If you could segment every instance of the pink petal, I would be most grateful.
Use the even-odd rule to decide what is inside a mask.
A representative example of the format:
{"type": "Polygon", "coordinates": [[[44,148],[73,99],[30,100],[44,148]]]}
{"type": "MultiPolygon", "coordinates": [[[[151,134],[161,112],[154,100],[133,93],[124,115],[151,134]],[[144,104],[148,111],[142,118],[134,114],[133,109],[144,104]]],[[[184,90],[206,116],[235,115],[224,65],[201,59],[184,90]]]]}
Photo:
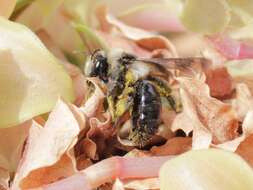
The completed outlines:
{"type": "Polygon", "coordinates": [[[247,44],[243,43],[241,43],[239,57],[239,59],[248,59],[253,58],[253,47],[247,44]]]}
{"type": "Polygon", "coordinates": [[[77,174],[67,178],[59,181],[49,185],[45,187],[36,189],[37,190],[82,190],[90,190],[92,189],[89,184],[88,180],[86,176],[82,174],[77,174]]]}
{"type": "Polygon", "coordinates": [[[240,43],[237,41],[231,39],[231,38],[224,36],[219,35],[217,36],[208,37],[209,40],[216,50],[218,51],[227,58],[230,59],[237,59],[239,57],[240,49],[240,43]]]}
{"type": "Polygon", "coordinates": [[[181,32],[186,31],[184,27],[177,16],[174,14],[165,9],[156,9],[149,7],[152,9],[144,9],[137,12],[137,11],[130,14],[124,15],[120,17],[120,21],[121,20],[127,24],[144,29],[145,30],[153,31],[166,32],[181,32]]]}
{"type": "Polygon", "coordinates": [[[79,189],[88,190],[92,188],[96,188],[105,183],[117,179],[115,178],[123,179],[144,178],[148,178],[157,177],[161,166],[169,159],[173,156],[164,156],[162,157],[142,157],[138,158],[130,157],[113,157],[103,160],[96,164],[91,166],[77,174],[70,177],[51,184],[41,189],[46,190],[54,190],[58,189],[65,190],[74,190],[79,189]]]}
{"type": "Polygon", "coordinates": [[[238,41],[228,37],[229,36],[223,36],[221,35],[217,36],[207,37],[216,50],[218,51],[229,60],[238,59],[249,59],[253,58],[253,47],[243,42],[238,41]]]}
{"type": "Polygon", "coordinates": [[[121,166],[119,174],[119,178],[121,179],[140,178],[148,178],[157,177],[159,172],[159,170],[162,164],[168,160],[170,158],[167,156],[163,156],[165,157],[153,157],[129,158],[123,158],[125,159],[119,158],[119,162],[121,162],[121,166]]]}

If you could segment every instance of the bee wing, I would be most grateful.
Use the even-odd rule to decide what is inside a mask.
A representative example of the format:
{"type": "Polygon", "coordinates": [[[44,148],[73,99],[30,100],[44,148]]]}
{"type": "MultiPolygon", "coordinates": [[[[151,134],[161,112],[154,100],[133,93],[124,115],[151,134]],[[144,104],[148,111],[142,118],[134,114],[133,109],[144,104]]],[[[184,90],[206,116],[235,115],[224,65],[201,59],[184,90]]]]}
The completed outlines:
{"type": "Polygon", "coordinates": [[[160,67],[165,67],[166,69],[173,70],[194,70],[199,71],[199,70],[203,71],[207,69],[211,64],[211,61],[205,58],[197,57],[190,57],[188,58],[159,58],[141,59],[143,58],[137,59],[140,61],[151,64],[156,65],[160,67]]]}

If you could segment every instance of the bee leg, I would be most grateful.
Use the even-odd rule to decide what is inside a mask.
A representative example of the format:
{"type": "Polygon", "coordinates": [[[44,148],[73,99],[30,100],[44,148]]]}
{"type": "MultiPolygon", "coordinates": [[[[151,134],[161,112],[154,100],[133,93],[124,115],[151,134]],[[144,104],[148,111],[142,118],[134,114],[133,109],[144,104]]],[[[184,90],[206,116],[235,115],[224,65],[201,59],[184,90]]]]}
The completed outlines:
{"type": "Polygon", "coordinates": [[[176,112],[178,112],[178,110],[177,105],[175,100],[171,94],[172,91],[171,88],[166,85],[165,82],[164,82],[160,79],[155,77],[149,76],[148,79],[153,83],[157,90],[160,95],[166,98],[171,108],[176,112]]]}
{"type": "Polygon", "coordinates": [[[133,100],[132,94],[129,94],[129,96],[127,102],[125,106],[124,111],[121,112],[120,115],[119,115],[115,117],[114,128],[118,128],[124,124],[124,122],[125,122],[131,118],[131,112],[133,104],[134,103],[133,100]]]}

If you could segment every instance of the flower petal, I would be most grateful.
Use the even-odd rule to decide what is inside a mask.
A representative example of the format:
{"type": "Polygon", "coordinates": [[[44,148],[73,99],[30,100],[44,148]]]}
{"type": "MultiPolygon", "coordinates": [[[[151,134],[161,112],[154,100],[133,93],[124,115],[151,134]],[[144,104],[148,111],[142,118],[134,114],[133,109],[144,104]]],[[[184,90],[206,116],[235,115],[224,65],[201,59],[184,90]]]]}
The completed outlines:
{"type": "Polygon", "coordinates": [[[206,34],[210,34],[214,33],[221,32],[228,26],[230,19],[230,8],[226,0],[211,0],[213,1],[205,0],[187,0],[185,3],[182,14],[181,19],[184,25],[189,29],[195,32],[198,32],[206,34]]]}
{"type": "Polygon", "coordinates": [[[86,80],[91,82],[94,86],[95,88],[94,92],[90,98],[86,101],[84,105],[80,107],[80,109],[86,116],[90,118],[90,117],[94,116],[95,113],[105,96],[104,92],[103,91],[99,85],[99,82],[97,78],[86,78],[86,80]]]}
{"type": "Polygon", "coordinates": [[[70,152],[70,150],[76,142],[78,135],[80,131],[80,127],[78,122],[75,116],[72,112],[68,105],[63,102],[59,100],[56,106],[50,115],[49,118],[44,127],[43,127],[34,122],[32,127],[30,128],[30,132],[29,137],[22,160],[21,161],[11,189],[22,189],[33,188],[41,186],[41,185],[50,183],[59,179],[60,178],[69,176],[75,172],[75,164],[70,152]]]}
{"type": "Polygon", "coordinates": [[[6,18],[9,18],[12,13],[14,10],[16,4],[16,0],[7,0],[9,1],[4,0],[0,0],[0,15],[6,18]]]}
{"type": "Polygon", "coordinates": [[[123,183],[123,187],[127,189],[133,189],[150,190],[156,190],[160,188],[159,179],[157,178],[148,178],[146,179],[140,179],[126,180],[122,181],[123,183]]]}
{"type": "Polygon", "coordinates": [[[174,137],[176,138],[169,139],[164,145],[158,146],[153,146],[151,149],[151,153],[156,156],[174,155],[180,154],[185,152],[191,149],[192,145],[192,139],[188,137],[174,137]]]}
{"type": "MultiPolygon", "coordinates": [[[[185,89],[185,97],[188,97],[189,101],[191,101],[196,110],[196,114],[203,125],[209,130],[210,130],[213,136],[213,142],[217,143],[222,142],[233,139],[233,138],[237,137],[238,120],[236,115],[234,111],[231,106],[220,101],[214,98],[210,97],[209,92],[209,88],[205,83],[195,79],[181,78],[180,77],[179,81],[182,88],[185,89]]],[[[190,110],[189,113],[193,113],[190,110]]]]}
{"type": "Polygon", "coordinates": [[[182,2],[180,1],[175,0],[167,3],[158,3],[148,4],[148,3],[140,5],[137,6],[125,11],[118,16],[119,19],[125,23],[129,25],[151,31],[168,32],[181,32],[185,31],[185,29],[180,20],[178,16],[181,11],[182,6],[182,2]]]}

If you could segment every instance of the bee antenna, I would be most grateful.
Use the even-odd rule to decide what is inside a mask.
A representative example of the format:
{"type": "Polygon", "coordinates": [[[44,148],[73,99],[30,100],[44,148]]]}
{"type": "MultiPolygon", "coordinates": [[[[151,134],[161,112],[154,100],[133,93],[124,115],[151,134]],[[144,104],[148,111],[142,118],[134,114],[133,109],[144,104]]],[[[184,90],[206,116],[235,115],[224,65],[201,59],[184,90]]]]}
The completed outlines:
{"type": "Polygon", "coordinates": [[[74,54],[85,54],[87,56],[91,54],[92,54],[92,55],[99,51],[101,49],[96,49],[91,53],[89,51],[85,50],[75,50],[71,52],[74,54]]]}

